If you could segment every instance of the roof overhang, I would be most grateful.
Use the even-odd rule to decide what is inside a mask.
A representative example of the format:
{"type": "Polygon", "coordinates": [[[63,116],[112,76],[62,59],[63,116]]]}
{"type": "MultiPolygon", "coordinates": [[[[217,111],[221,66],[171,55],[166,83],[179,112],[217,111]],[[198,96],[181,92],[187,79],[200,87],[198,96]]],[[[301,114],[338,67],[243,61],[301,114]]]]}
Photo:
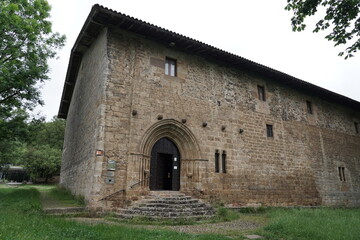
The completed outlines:
{"type": "Polygon", "coordinates": [[[77,77],[78,72],[84,52],[89,48],[104,26],[109,27],[114,27],[135,33],[143,36],[149,39],[181,51],[197,55],[224,65],[260,75],[301,91],[317,96],[329,101],[345,105],[356,110],[360,111],[360,102],[354,100],[320,87],[271,68],[214,47],[193,39],[162,28],[98,5],[94,5],[72,49],[59,110],[58,117],[66,119],[77,77]]]}

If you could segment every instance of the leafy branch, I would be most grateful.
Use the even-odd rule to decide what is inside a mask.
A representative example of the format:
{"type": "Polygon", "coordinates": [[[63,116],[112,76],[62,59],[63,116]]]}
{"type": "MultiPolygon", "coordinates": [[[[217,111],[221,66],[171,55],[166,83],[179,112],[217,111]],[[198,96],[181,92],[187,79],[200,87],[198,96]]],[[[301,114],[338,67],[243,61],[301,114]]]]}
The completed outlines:
{"type": "Polygon", "coordinates": [[[326,30],[332,27],[332,31],[324,37],[328,40],[335,42],[334,46],[343,45],[351,45],[337,55],[342,56],[346,59],[353,57],[356,52],[360,49],[360,18],[359,14],[360,10],[360,0],[287,0],[287,5],[284,10],[293,11],[294,15],[291,19],[291,23],[293,31],[303,31],[306,27],[304,21],[307,17],[315,15],[319,7],[326,7],[326,13],[324,17],[316,23],[313,33],[326,30]]]}

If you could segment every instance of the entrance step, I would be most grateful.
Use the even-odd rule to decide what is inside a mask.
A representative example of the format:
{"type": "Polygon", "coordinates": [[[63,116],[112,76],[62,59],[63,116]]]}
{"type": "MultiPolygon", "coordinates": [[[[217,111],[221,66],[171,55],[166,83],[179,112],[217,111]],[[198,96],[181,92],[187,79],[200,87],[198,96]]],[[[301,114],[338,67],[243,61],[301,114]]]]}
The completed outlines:
{"type": "Polygon", "coordinates": [[[132,218],[138,216],[144,216],[152,218],[205,218],[212,217],[215,213],[214,209],[200,200],[186,195],[182,193],[174,191],[153,191],[148,195],[140,200],[135,202],[132,206],[126,209],[122,209],[118,211],[118,218],[132,218]]]}

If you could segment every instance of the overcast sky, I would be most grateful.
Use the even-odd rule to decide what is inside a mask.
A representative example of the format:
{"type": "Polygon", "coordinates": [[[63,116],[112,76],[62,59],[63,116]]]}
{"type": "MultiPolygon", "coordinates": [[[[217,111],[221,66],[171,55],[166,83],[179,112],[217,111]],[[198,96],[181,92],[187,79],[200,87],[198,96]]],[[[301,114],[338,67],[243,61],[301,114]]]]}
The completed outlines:
{"type": "Polygon", "coordinates": [[[51,60],[50,65],[51,70],[50,79],[42,88],[42,95],[46,105],[36,108],[35,112],[42,112],[48,119],[57,114],[68,64],[71,49],[93,5],[97,3],[106,7],[192,38],[280,71],[359,101],[360,101],[360,53],[354,58],[346,60],[336,55],[345,48],[342,46],[334,48],[333,43],[324,39],[324,33],[312,33],[313,24],[320,17],[314,16],[310,21],[306,32],[292,32],[290,22],[292,13],[284,10],[287,0],[224,0],[220,1],[204,0],[183,0],[174,2],[158,0],[48,0],[52,7],[51,18],[53,25],[53,30],[67,36],[66,46],[60,51],[58,60],[51,60]]]}

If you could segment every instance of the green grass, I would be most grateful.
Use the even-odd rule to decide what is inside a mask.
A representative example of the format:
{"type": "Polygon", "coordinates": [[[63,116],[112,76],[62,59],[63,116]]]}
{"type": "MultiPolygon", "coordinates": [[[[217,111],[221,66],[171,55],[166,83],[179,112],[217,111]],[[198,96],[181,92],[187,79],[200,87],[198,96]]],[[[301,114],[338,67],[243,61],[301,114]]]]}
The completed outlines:
{"type": "Polygon", "coordinates": [[[51,188],[49,192],[49,197],[55,199],[61,203],[66,206],[85,206],[84,198],[83,198],[80,196],[73,196],[69,191],[64,188],[58,187],[60,186],[56,186],[52,188],[51,188]]]}
{"type": "Polygon", "coordinates": [[[122,239],[126,240],[139,239],[162,239],[185,240],[201,240],[230,239],[222,236],[212,235],[192,235],[164,230],[149,230],[133,228],[122,226],[104,225],[100,224],[96,225],[88,225],[52,216],[44,215],[41,209],[40,200],[40,192],[36,189],[27,187],[7,188],[4,187],[0,188],[0,240],[39,240],[43,239],[52,240],[76,240],[80,239],[93,240],[122,239]]]}
{"type": "Polygon", "coordinates": [[[239,218],[245,221],[260,223],[266,227],[257,230],[241,231],[225,234],[235,239],[244,239],[244,234],[258,234],[272,240],[284,239],[289,240],[317,239],[334,240],[354,240],[360,239],[360,208],[349,209],[343,208],[319,208],[315,209],[293,208],[289,209],[279,208],[268,208],[259,210],[247,209],[239,213],[223,208],[219,208],[216,217],[210,220],[199,222],[192,222],[182,219],[157,223],[145,218],[136,219],[128,224],[112,225],[99,224],[93,225],[72,221],[59,217],[45,215],[41,209],[40,198],[43,199],[44,193],[63,204],[79,204],[68,192],[53,185],[27,185],[12,187],[0,184],[0,240],[35,240],[82,239],[90,240],[115,239],[152,239],[195,240],[202,239],[207,240],[230,239],[224,236],[214,235],[193,235],[171,231],[165,229],[149,230],[131,227],[134,225],[151,223],[155,225],[170,225],[199,224],[212,222],[231,221],[239,218]]]}
{"type": "Polygon", "coordinates": [[[282,209],[272,209],[268,211],[269,221],[268,225],[260,233],[268,239],[273,239],[300,240],[304,239],[319,240],[356,240],[360,239],[360,208],[351,209],[337,208],[325,208],[307,209],[302,208],[282,209]]]}
{"type": "Polygon", "coordinates": [[[230,221],[238,219],[240,216],[238,212],[222,207],[219,207],[215,216],[212,221],[213,222],[219,222],[230,221]]]}

